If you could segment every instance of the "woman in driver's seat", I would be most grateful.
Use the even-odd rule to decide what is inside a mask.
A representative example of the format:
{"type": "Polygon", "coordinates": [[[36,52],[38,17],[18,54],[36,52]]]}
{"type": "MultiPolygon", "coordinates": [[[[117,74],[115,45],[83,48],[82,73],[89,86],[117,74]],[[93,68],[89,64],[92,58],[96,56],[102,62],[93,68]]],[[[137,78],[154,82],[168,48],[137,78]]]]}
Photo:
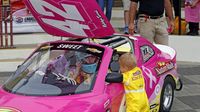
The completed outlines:
{"type": "Polygon", "coordinates": [[[76,79],[77,84],[81,84],[82,82],[86,84],[90,84],[91,83],[92,75],[96,73],[96,71],[99,59],[98,58],[98,57],[92,55],[88,55],[86,56],[82,59],[81,60],[80,70],[79,74],[76,78],[75,81],[76,79]]]}

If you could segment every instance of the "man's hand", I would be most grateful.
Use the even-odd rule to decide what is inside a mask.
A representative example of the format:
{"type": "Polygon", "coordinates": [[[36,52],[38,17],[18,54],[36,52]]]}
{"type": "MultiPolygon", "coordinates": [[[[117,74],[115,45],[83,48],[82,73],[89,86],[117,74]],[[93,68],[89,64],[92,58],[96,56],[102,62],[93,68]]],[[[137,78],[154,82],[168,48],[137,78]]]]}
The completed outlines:
{"type": "Polygon", "coordinates": [[[172,20],[170,20],[168,24],[169,28],[168,29],[168,33],[172,33],[174,29],[175,25],[174,26],[174,21],[172,20]]]}
{"type": "Polygon", "coordinates": [[[168,14],[169,22],[168,24],[170,31],[167,32],[171,33],[174,29],[174,19],[173,15],[172,6],[170,0],[164,0],[164,5],[167,16],[168,14]]]}
{"type": "Polygon", "coordinates": [[[134,35],[134,23],[130,23],[128,29],[129,27],[129,33],[130,35],[134,35]]]}

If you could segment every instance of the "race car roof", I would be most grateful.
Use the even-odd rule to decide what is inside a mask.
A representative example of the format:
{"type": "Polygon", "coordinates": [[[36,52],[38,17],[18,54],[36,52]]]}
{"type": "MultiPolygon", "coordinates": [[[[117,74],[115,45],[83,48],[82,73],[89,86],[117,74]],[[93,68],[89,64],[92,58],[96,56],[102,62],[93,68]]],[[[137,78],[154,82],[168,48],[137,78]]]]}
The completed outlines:
{"type": "Polygon", "coordinates": [[[82,38],[104,38],[102,37],[113,35],[114,31],[110,23],[105,16],[96,2],[96,0],[86,0],[88,1],[82,0],[24,0],[25,3],[42,28],[48,33],[52,35],[65,37],[82,38]]]}

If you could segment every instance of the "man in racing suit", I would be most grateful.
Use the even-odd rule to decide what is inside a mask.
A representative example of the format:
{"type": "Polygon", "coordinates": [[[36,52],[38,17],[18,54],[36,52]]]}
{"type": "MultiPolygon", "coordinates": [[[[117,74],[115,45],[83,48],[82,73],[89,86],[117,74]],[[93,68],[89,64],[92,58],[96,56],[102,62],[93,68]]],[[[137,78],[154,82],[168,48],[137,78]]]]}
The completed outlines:
{"type": "Polygon", "coordinates": [[[138,67],[136,65],[135,57],[130,53],[125,53],[119,58],[120,70],[123,76],[123,81],[125,92],[127,108],[126,107],[126,112],[149,112],[150,110],[149,104],[145,89],[145,84],[141,69],[138,67]]]}

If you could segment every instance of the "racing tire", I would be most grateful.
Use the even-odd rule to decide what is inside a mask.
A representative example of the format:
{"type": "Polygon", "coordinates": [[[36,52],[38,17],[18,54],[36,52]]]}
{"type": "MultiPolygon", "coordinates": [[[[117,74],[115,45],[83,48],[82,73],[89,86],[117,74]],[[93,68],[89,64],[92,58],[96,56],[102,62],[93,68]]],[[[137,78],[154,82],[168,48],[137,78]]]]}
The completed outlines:
{"type": "Polygon", "coordinates": [[[161,94],[160,101],[160,107],[159,112],[170,112],[171,107],[172,107],[174,96],[175,85],[174,80],[170,77],[166,77],[164,82],[163,87],[161,94]]]}

